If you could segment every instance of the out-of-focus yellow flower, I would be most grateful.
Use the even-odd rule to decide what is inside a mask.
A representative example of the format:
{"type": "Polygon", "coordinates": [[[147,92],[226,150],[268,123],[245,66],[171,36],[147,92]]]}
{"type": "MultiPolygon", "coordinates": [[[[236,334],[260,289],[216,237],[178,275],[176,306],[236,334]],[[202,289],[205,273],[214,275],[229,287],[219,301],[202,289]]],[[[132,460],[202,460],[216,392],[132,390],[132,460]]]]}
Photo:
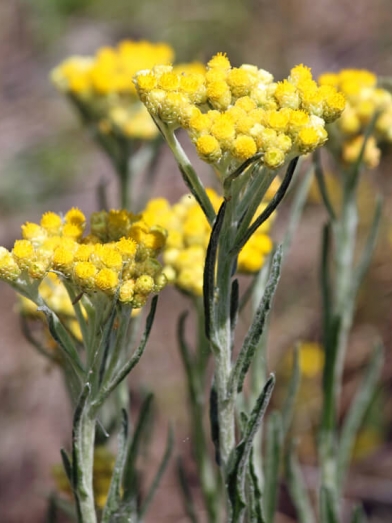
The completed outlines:
{"type": "Polygon", "coordinates": [[[312,378],[323,375],[322,374],[325,359],[324,350],[322,346],[318,343],[314,342],[302,342],[299,347],[299,363],[301,371],[301,375],[306,378],[312,378]]]}
{"type": "Polygon", "coordinates": [[[382,445],[383,439],[381,431],[376,427],[366,427],[361,429],[357,435],[352,455],[353,459],[358,460],[362,459],[370,455],[378,448],[382,445]]]}
{"type": "Polygon", "coordinates": [[[262,153],[262,161],[269,169],[276,169],[295,156],[308,153],[324,143],[327,138],[325,123],[333,121],[340,116],[345,106],[345,97],[332,86],[319,87],[312,78],[310,69],[302,65],[293,68],[289,77],[282,82],[275,83],[271,74],[254,66],[245,64],[238,68],[232,67],[226,55],[219,53],[208,62],[206,72],[177,72],[175,67],[160,65],[137,72],[134,81],[140,98],[152,115],[173,128],[182,127],[186,129],[200,157],[205,161],[212,164],[223,174],[257,153],[262,153]]]}
{"type": "MultiPolygon", "coordinates": [[[[115,456],[104,446],[97,446],[94,450],[93,483],[94,498],[97,508],[102,510],[104,508],[107,498],[110,486],[111,479],[115,463],[115,456]]],[[[51,471],[58,491],[70,497],[72,496],[72,490],[62,464],[56,464],[51,471]]]]}
{"type": "MultiPolygon", "coordinates": [[[[147,224],[158,223],[169,232],[163,251],[164,273],[169,281],[184,291],[197,296],[201,296],[203,291],[203,271],[206,252],[211,232],[211,228],[206,219],[203,212],[192,195],[188,194],[182,197],[178,203],[171,205],[163,198],[151,200],[142,214],[143,219],[147,224]]],[[[272,222],[271,218],[261,226],[250,239],[239,254],[237,270],[242,273],[256,273],[262,266],[266,257],[270,252],[273,245],[269,233],[272,222]]],[[[216,212],[222,203],[222,198],[212,189],[206,190],[216,212]]],[[[266,204],[262,204],[255,215],[260,213],[266,204]]]]}
{"type": "Polygon", "coordinates": [[[323,88],[333,87],[343,92],[346,97],[347,105],[340,118],[328,128],[331,149],[337,151],[343,161],[348,164],[354,163],[358,157],[364,138],[364,134],[375,113],[379,113],[373,134],[370,138],[365,149],[364,162],[369,168],[374,168],[379,164],[380,156],[380,150],[377,145],[383,142],[392,142],[392,95],[387,91],[377,86],[377,76],[368,70],[345,69],[335,73],[324,73],[318,79],[323,88]]]}
{"type": "MultiPolygon", "coordinates": [[[[168,65],[174,61],[174,51],[168,44],[143,41],[124,40],[115,47],[104,47],[99,49],[93,57],[74,56],[67,59],[55,68],[51,74],[52,81],[59,90],[66,93],[81,109],[83,114],[89,121],[97,126],[98,131],[103,134],[118,133],[128,138],[148,140],[155,138],[158,134],[156,126],[143,105],[139,101],[132,79],[135,73],[141,70],[149,69],[157,65],[168,65]]],[[[185,64],[179,64],[175,66],[175,72],[181,74],[183,70],[188,73],[204,74],[204,68],[199,62],[185,64]]]]}
{"type": "Polygon", "coordinates": [[[86,219],[78,209],[73,209],[63,216],[53,213],[45,213],[39,224],[26,223],[22,228],[23,239],[17,240],[11,252],[4,248],[0,248],[0,278],[11,283],[20,290],[40,285],[41,296],[56,310],[63,311],[71,308],[69,301],[65,299],[63,291],[54,286],[54,280],[52,276],[43,283],[45,276],[54,272],[73,286],[75,292],[89,294],[102,293],[111,298],[118,292],[120,301],[138,308],[144,305],[149,295],[162,289],[165,283],[161,267],[156,258],[164,246],[167,232],[159,226],[146,224],[139,215],[134,215],[124,210],[115,210],[93,213],[90,220],[90,233],[83,237],[86,219]],[[134,284],[134,292],[129,292],[130,281],[134,284]],[[122,291],[123,285],[127,285],[127,292],[122,291]],[[69,234],[70,226],[73,232],[69,234]]]}

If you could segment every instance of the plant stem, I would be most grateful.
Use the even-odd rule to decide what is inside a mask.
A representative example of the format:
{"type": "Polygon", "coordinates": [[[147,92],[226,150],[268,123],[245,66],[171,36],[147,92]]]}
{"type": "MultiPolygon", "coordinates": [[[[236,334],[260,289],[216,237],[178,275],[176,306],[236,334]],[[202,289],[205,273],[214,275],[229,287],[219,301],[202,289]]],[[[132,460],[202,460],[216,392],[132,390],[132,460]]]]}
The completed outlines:
{"type": "Polygon", "coordinates": [[[215,331],[214,336],[217,346],[215,352],[215,378],[218,400],[219,437],[221,466],[224,476],[230,453],[235,448],[235,394],[229,394],[229,380],[232,368],[232,347],[230,314],[231,292],[231,279],[234,261],[233,256],[229,254],[236,230],[234,216],[234,203],[232,199],[228,201],[221,233],[219,239],[219,245],[217,265],[216,288],[216,296],[214,300],[215,331]]]}
{"type": "Polygon", "coordinates": [[[73,485],[79,523],[97,523],[94,499],[93,482],[94,448],[96,419],[91,414],[89,407],[89,393],[91,389],[90,385],[86,384],[74,414],[73,439],[73,454],[72,458],[73,478],[73,485]]]}

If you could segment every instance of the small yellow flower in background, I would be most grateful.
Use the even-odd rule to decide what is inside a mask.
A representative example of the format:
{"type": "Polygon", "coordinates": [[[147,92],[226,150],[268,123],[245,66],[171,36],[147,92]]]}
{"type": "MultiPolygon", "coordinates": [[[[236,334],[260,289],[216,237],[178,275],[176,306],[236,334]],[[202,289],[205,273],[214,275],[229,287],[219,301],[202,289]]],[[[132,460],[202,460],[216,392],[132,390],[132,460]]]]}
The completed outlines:
{"type": "MultiPolygon", "coordinates": [[[[54,69],[51,74],[52,81],[59,90],[68,94],[71,98],[81,109],[84,116],[88,116],[88,120],[94,123],[102,134],[119,133],[128,138],[148,140],[155,138],[158,134],[156,126],[138,97],[132,79],[135,73],[144,69],[171,64],[174,60],[174,50],[168,45],[164,43],[154,43],[143,41],[124,40],[115,47],[104,47],[99,49],[94,57],[86,57],[76,56],[68,58],[54,69]]],[[[204,73],[204,67],[198,62],[186,64],[179,64],[173,67],[176,73],[184,71],[198,75],[204,73]]],[[[184,83],[183,88],[192,90],[192,85],[184,83]]],[[[166,86],[170,89],[170,79],[166,78],[166,86]]]]}
{"type": "Polygon", "coordinates": [[[306,378],[313,378],[319,376],[321,376],[323,371],[325,358],[324,351],[323,347],[319,343],[313,342],[302,342],[299,347],[299,363],[301,371],[301,375],[306,378]]]}
{"type": "Polygon", "coordinates": [[[379,163],[381,152],[377,144],[384,142],[392,142],[392,95],[384,89],[377,87],[377,76],[370,71],[353,69],[345,69],[335,73],[324,73],[318,79],[323,88],[328,88],[332,87],[340,90],[345,95],[347,102],[346,108],[339,119],[331,125],[329,132],[331,139],[331,149],[338,148],[341,159],[348,164],[355,162],[359,154],[363,141],[366,129],[376,112],[379,113],[373,134],[368,141],[364,156],[364,162],[370,168],[375,168],[379,163]]]}
{"type": "MultiPolygon", "coordinates": [[[[110,486],[111,479],[115,463],[115,456],[104,446],[97,446],[94,450],[93,484],[94,497],[96,505],[98,509],[103,509],[105,505],[110,486]]],[[[52,474],[54,480],[58,491],[69,497],[72,497],[72,491],[71,486],[65,472],[62,464],[58,464],[53,467],[52,474]]]]}
{"type": "MultiPolygon", "coordinates": [[[[151,200],[142,213],[143,221],[149,224],[158,223],[169,232],[163,251],[164,272],[169,282],[174,284],[183,291],[201,297],[203,290],[203,274],[206,252],[211,232],[211,228],[206,219],[203,212],[192,195],[184,195],[175,205],[170,205],[168,201],[162,198],[151,200]]],[[[237,268],[239,272],[249,274],[259,271],[273,246],[269,233],[272,222],[271,218],[261,226],[250,239],[239,254],[237,268]]],[[[207,193],[216,211],[218,210],[223,200],[213,189],[207,189],[207,193]]],[[[260,213],[266,205],[262,203],[256,214],[260,213]]]]}
{"type": "Polygon", "coordinates": [[[42,218],[40,224],[25,223],[22,227],[23,240],[16,240],[11,252],[4,248],[0,248],[0,278],[10,283],[24,295],[28,294],[28,289],[39,288],[40,295],[54,311],[60,311],[67,316],[72,307],[63,290],[57,286],[58,280],[53,274],[57,274],[61,280],[73,286],[76,293],[85,293],[93,297],[95,293],[102,293],[111,298],[118,292],[120,301],[138,308],[144,305],[151,293],[159,292],[165,284],[161,266],[156,258],[166,242],[166,231],[160,227],[143,222],[140,217],[124,210],[93,213],[90,220],[90,233],[83,237],[86,221],[82,212],[77,209],[72,209],[63,217],[55,213],[45,213],[42,218]],[[132,282],[134,286],[133,293],[124,293],[121,288],[128,282],[132,282]],[[69,235],[69,227],[72,227],[73,233],[69,235]]]}
{"type": "Polygon", "coordinates": [[[333,121],[340,116],[345,106],[345,97],[332,86],[318,86],[312,78],[310,69],[302,65],[293,68],[289,77],[282,82],[275,83],[271,74],[252,65],[245,64],[237,68],[232,66],[226,55],[217,53],[207,64],[206,72],[177,72],[175,67],[161,65],[140,71],[135,76],[134,81],[140,98],[152,115],[173,128],[182,127],[186,129],[201,159],[214,165],[222,174],[258,153],[262,153],[262,161],[269,169],[276,169],[295,156],[310,152],[324,143],[327,138],[325,123],[333,121]]]}

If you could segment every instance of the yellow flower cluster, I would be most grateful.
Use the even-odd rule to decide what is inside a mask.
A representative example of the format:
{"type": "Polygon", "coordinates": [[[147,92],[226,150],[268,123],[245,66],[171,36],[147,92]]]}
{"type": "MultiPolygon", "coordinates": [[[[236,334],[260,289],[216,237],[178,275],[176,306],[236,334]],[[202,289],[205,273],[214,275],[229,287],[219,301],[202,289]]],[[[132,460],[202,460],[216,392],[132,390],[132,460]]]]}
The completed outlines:
{"type": "Polygon", "coordinates": [[[166,231],[155,225],[148,226],[140,217],[123,210],[104,211],[92,214],[90,220],[90,234],[83,236],[86,223],[85,216],[80,210],[73,208],[66,213],[64,217],[50,211],[43,215],[39,224],[28,222],[22,226],[22,239],[16,241],[11,252],[0,246],[0,278],[21,287],[30,285],[35,281],[39,283],[50,272],[58,273],[72,283],[78,291],[92,294],[98,292],[111,297],[118,292],[120,302],[129,304],[136,308],[143,306],[149,295],[162,289],[166,281],[156,257],[164,245],[166,238],[166,231]]]}
{"type": "MultiPolygon", "coordinates": [[[[104,446],[97,446],[94,450],[93,483],[94,498],[97,508],[102,510],[105,506],[109,490],[115,463],[115,456],[104,446]]],[[[58,464],[53,467],[52,472],[57,488],[60,492],[65,494],[70,497],[72,496],[72,490],[68,479],[66,475],[62,464],[58,464]]]]}
{"type": "MultiPolygon", "coordinates": [[[[52,80],[58,89],[69,94],[76,103],[83,107],[83,114],[87,112],[90,120],[96,123],[101,133],[117,132],[130,138],[151,139],[158,135],[158,130],[145,108],[138,99],[132,79],[135,73],[142,69],[150,68],[158,64],[171,64],[174,59],[174,51],[170,46],[164,43],[155,44],[145,41],[137,41],[126,40],[119,43],[116,48],[108,47],[100,48],[94,57],[73,56],[67,59],[53,70],[51,76],[52,80]]],[[[200,63],[177,65],[176,69],[180,71],[195,70],[204,72],[204,68],[200,63]]]]}
{"type": "Polygon", "coordinates": [[[345,106],[345,97],[332,86],[318,86],[312,77],[310,69],[302,65],[295,66],[286,80],[276,83],[271,74],[252,65],[242,65],[238,68],[232,67],[226,55],[217,53],[208,63],[205,74],[189,73],[179,73],[170,65],[159,65],[137,73],[134,80],[140,98],[154,117],[176,128],[181,127],[186,129],[201,158],[207,162],[213,164],[223,173],[231,167],[236,166],[257,153],[262,153],[264,164],[271,169],[275,169],[294,156],[311,152],[326,141],[325,123],[333,121],[340,116],[345,106]]]}
{"type": "Polygon", "coordinates": [[[384,89],[377,87],[377,76],[368,70],[344,69],[337,73],[325,73],[318,78],[321,85],[327,87],[335,87],[345,94],[347,101],[347,106],[340,119],[336,121],[330,129],[331,141],[331,147],[338,149],[342,160],[349,164],[355,162],[363,144],[365,131],[375,113],[380,113],[375,126],[374,133],[368,140],[365,148],[364,161],[368,167],[373,168],[378,165],[380,158],[380,150],[376,144],[380,142],[392,142],[392,95],[384,89]]]}
{"type": "MultiPolygon", "coordinates": [[[[158,223],[168,231],[168,236],[163,252],[164,267],[163,271],[169,282],[174,284],[182,290],[193,295],[201,296],[203,291],[203,272],[206,252],[211,232],[211,228],[203,212],[192,195],[188,194],[182,197],[179,202],[171,206],[168,201],[162,198],[151,200],[142,214],[144,220],[147,224],[158,223]]],[[[264,263],[265,256],[272,250],[272,242],[268,234],[271,224],[271,220],[267,220],[255,233],[240,252],[238,259],[238,271],[244,273],[253,273],[258,271],[264,263]]],[[[222,198],[212,189],[206,190],[216,212],[222,203],[222,198]]],[[[261,211],[264,206],[260,206],[257,215],[261,211]]]]}

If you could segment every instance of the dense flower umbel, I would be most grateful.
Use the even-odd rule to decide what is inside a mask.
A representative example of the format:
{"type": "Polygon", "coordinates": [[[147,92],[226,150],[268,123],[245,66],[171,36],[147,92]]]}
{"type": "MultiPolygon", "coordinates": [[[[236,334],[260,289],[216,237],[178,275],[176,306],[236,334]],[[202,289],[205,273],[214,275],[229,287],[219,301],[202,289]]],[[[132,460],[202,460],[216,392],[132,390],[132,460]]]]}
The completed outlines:
{"type": "Polygon", "coordinates": [[[325,87],[332,86],[340,90],[345,94],[347,101],[347,106],[341,117],[331,127],[329,131],[331,138],[330,146],[338,152],[344,162],[349,163],[355,162],[360,152],[363,143],[365,130],[376,112],[380,113],[375,125],[374,133],[368,140],[365,150],[364,161],[368,167],[373,168],[378,165],[380,157],[380,150],[376,144],[380,142],[392,142],[392,95],[387,91],[377,86],[377,76],[368,70],[344,69],[337,73],[325,73],[319,77],[319,83],[325,87]]]}
{"type": "MultiPolygon", "coordinates": [[[[171,206],[168,201],[162,198],[151,200],[142,214],[144,221],[149,224],[158,223],[168,231],[168,237],[163,251],[164,273],[169,281],[184,291],[200,297],[203,291],[203,271],[206,252],[211,232],[211,228],[200,207],[192,195],[188,194],[182,197],[179,202],[171,206]]],[[[271,220],[267,220],[255,233],[250,239],[239,254],[237,270],[241,273],[256,273],[264,263],[265,256],[271,251],[272,242],[268,234],[271,224],[271,220]]],[[[207,189],[208,196],[217,212],[222,202],[222,198],[211,189],[207,189]]]]}
{"type": "MultiPolygon", "coordinates": [[[[155,44],[145,41],[134,41],[126,40],[119,43],[117,47],[104,47],[98,50],[95,57],[74,56],[67,59],[54,69],[51,76],[54,83],[59,89],[70,95],[75,102],[82,107],[84,112],[88,112],[89,118],[97,123],[101,132],[106,133],[114,131],[131,138],[152,139],[159,133],[148,113],[138,99],[132,79],[134,74],[141,69],[150,68],[158,64],[170,64],[174,59],[174,51],[170,46],[164,43],[155,44]]],[[[204,68],[199,64],[187,64],[175,66],[181,70],[195,70],[204,72],[204,68]]]]}
{"type": "Polygon", "coordinates": [[[93,213],[90,219],[90,233],[84,237],[85,217],[79,209],[72,209],[63,216],[50,212],[44,213],[39,224],[28,222],[22,226],[23,239],[16,241],[11,252],[4,248],[0,248],[0,278],[6,280],[21,290],[39,284],[48,273],[54,271],[73,285],[76,290],[89,294],[102,293],[110,297],[118,294],[119,301],[137,308],[143,305],[150,294],[161,290],[166,281],[156,257],[164,245],[167,233],[159,227],[145,224],[140,218],[124,210],[93,213]]]}
{"type": "Polygon", "coordinates": [[[275,83],[271,74],[252,65],[242,65],[238,68],[232,67],[226,55],[217,54],[208,62],[206,74],[188,73],[178,73],[170,66],[160,65],[138,72],[135,76],[135,84],[140,97],[154,118],[172,126],[185,128],[194,144],[200,157],[207,162],[213,164],[222,172],[227,172],[227,167],[237,165],[259,152],[263,154],[263,164],[274,170],[294,156],[308,153],[324,143],[327,138],[325,123],[333,121],[341,115],[345,105],[345,98],[334,87],[328,86],[319,87],[312,78],[310,69],[302,65],[293,68],[289,77],[284,81],[275,83]]]}

